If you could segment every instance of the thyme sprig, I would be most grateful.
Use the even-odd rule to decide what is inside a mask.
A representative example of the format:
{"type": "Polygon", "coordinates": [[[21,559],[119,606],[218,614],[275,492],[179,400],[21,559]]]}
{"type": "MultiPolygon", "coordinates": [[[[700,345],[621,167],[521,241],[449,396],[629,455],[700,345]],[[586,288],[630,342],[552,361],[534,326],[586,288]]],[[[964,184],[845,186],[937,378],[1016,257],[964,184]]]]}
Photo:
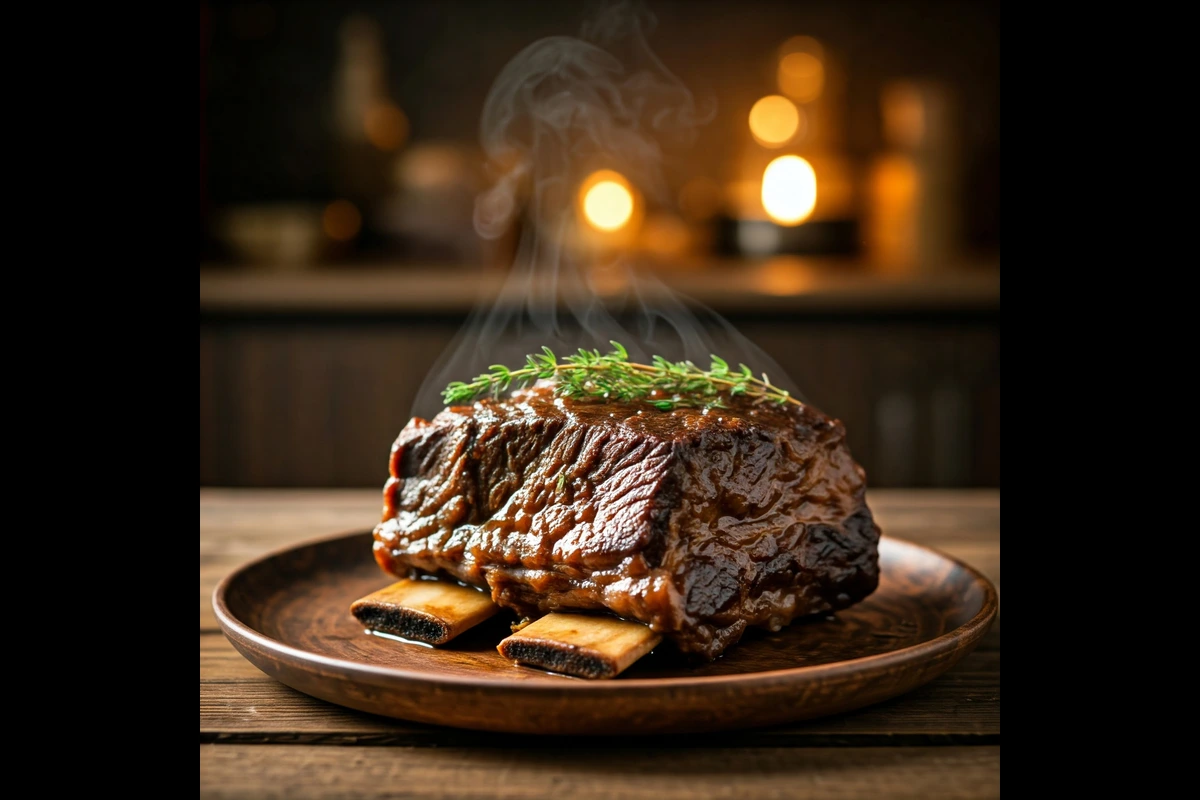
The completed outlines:
{"type": "Polygon", "coordinates": [[[650,364],[631,362],[624,346],[612,340],[613,351],[603,354],[598,350],[581,349],[575,354],[559,358],[546,346],[541,353],[529,354],[522,368],[494,365],[470,382],[452,381],[442,393],[447,405],[467,402],[483,395],[497,396],[515,386],[526,386],[538,380],[552,380],[556,395],[579,399],[588,398],[624,402],[645,401],[662,410],[684,407],[721,408],[723,396],[743,396],[766,403],[803,405],[785,390],[772,384],[765,372],[758,378],[744,363],[733,369],[725,360],[712,354],[709,369],[702,369],[691,361],[672,362],[660,356],[653,356],[650,364]]]}

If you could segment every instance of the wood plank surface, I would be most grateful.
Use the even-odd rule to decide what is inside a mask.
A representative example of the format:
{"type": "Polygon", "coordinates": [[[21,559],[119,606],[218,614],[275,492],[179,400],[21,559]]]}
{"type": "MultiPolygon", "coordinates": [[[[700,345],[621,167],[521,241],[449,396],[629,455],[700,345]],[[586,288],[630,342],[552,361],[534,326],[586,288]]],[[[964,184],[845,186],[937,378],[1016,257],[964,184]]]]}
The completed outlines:
{"type": "Polygon", "coordinates": [[[332,747],[293,745],[201,744],[200,749],[200,795],[211,798],[299,799],[308,798],[443,797],[468,798],[620,798],[661,800],[707,798],[810,798],[814,800],[853,798],[974,799],[1000,797],[1000,752],[998,746],[919,748],[902,747],[810,749],[749,747],[721,750],[647,746],[624,741],[620,746],[604,748],[479,748],[332,747]]]}
{"type": "MultiPolygon", "coordinates": [[[[205,798],[344,797],[655,797],[861,797],[982,798],[999,796],[1000,666],[1000,619],[973,653],[942,677],[902,697],[848,714],[779,727],[704,736],[672,737],[666,742],[625,739],[547,739],[539,737],[504,736],[418,724],[352,711],[308,697],[271,679],[239,655],[219,631],[210,603],[216,582],[246,561],[298,542],[369,528],[379,515],[378,490],[204,490],[200,492],[200,795],[205,798]]],[[[978,568],[1000,587],[999,493],[994,491],[883,491],[870,492],[869,502],[886,534],[935,547],[978,568]]]]}
{"type": "MultiPolygon", "coordinates": [[[[526,739],[535,747],[546,747],[546,738],[505,736],[404,722],[345,709],[304,695],[271,679],[239,655],[220,633],[200,636],[200,733],[202,742],[291,743],[428,746],[494,746],[526,739]]],[[[999,739],[999,651],[977,650],[944,676],[925,687],[885,703],[843,715],[774,728],[689,738],[689,746],[746,746],[753,742],[775,746],[800,746],[997,743],[999,739]]]]}

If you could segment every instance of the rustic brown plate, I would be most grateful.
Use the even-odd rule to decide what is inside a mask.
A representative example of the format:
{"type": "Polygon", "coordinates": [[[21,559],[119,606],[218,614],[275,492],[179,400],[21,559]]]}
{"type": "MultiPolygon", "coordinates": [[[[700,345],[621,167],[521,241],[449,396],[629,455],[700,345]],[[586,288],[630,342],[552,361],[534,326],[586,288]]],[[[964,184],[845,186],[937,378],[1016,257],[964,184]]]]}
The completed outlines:
{"type": "Polygon", "coordinates": [[[371,534],[362,532],[296,546],[249,563],[225,578],[214,592],[215,613],[228,639],[250,662],[288,686],[336,704],[403,719],[481,730],[524,733],[573,734],[695,732],[783,723],[847,711],[891,698],[934,679],[972,650],[993,621],[999,604],[994,586],[976,570],[934,550],[885,536],[880,545],[882,579],[878,590],[864,602],[834,615],[802,620],[776,634],[756,630],[711,665],[690,666],[663,644],[614,681],[583,681],[515,666],[498,655],[495,646],[508,632],[509,614],[500,614],[438,650],[368,634],[348,611],[353,600],[389,583],[371,558],[371,534]]]}

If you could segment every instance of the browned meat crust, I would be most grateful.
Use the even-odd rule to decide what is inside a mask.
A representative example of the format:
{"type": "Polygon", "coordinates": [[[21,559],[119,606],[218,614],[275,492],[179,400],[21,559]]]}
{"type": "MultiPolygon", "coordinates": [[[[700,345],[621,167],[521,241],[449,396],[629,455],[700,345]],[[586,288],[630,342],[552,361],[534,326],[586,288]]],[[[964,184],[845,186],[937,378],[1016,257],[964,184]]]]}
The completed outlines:
{"type": "Polygon", "coordinates": [[[739,640],[748,625],[776,629],[801,616],[847,607],[869,595],[878,586],[878,530],[864,501],[865,477],[845,446],[843,425],[812,408],[734,402],[729,409],[660,411],[648,405],[587,402],[555,398],[547,388],[533,388],[508,399],[446,409],[431,421],[415,418],[403,429],[393,447],[382,522],[375,530],[374,556],[385,571],[401,577],[413,570],[447,573],[469,584],[489,588],[495,602],[527,616],[562,610],[602,609],[648,624],[686,652],[712,659],[739,640]]]}

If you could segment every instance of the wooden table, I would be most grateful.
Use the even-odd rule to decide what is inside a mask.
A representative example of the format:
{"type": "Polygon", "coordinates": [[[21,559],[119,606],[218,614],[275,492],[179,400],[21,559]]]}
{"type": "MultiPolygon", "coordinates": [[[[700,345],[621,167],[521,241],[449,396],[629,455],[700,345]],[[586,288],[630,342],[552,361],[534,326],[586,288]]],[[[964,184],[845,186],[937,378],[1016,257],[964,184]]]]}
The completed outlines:
{"type": "MultiPolygon", "coordinates": [[[[845,797],[980,798],[1000,795],[1000,620],[973,653],[933,683],[892,701],[840,716],[787,726],[685,739],[551,740],[440,728],[367,715],[324,703],[281,685],[241,658],[220,633],[210,603],[215,584],[236,566],[262,553],[308,539],[371,526],[379,514],[380,492],[371,490],[205,490],[200,491],[200,791],[202,797],[290,798],[323,797],[569,797],[674,798],[845,797]]],[[[1000,504],[998,491],[888,491],[873,491],[868,498],[884,533],[933,546],[974,565],[1000,586],[1000,504]]]]}

